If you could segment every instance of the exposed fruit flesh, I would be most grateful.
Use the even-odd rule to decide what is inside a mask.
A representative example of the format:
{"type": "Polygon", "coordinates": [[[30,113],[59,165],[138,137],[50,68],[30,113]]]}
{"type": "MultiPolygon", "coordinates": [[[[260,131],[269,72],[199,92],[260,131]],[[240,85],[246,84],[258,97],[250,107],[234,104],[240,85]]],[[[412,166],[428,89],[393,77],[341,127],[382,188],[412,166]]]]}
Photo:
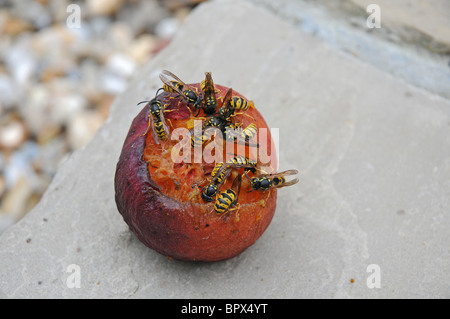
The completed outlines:
{"type": "MultiPolygon", "coordinates": [[[[206,185],[216,162],[206,162],[204,155],[201,163],[196,163],[193,150],[191,156],[186,158],[187,162],[175,163],[172,156],[178,155],[178,148],[182,142],[175,140],[168,140],[159,144],[155,142],[152,134],[147,134],[146,146],[143,159],[149,163],[148,167],[151,178],[160,188],[162,193],[170,196],[178,201],[184,203],[188,201],[208,206],[212,210],[214,202],[206,204],[201,198],[201,189],[195,185],[206,185]]],[[[175,97],[164,92],[159,99],[167,104],[165,116],[171,130],[178,128],[192,128],[194,121],[208,118],[201,112],[199,117],[195,117],[196,110],[190,112],[186,103],[179,97],[175,97]]],[[[262,150],[258,148],[240,145],[246,152],[242,154],[252,160],[258,160],[258,153],[264,151],[268,156],[272,155],[271,161],[266,166],[259,163],[257,167],[262,167],[264,173],[272,173],[276,168],[276,159],[270,151],[275,148],[271,144],[270,132],[268,132],[267,143],[261,143],[260,147],[266,149],[262,150]]],[[[249,192],[251,188],[248,178],[243,178],[239,200],[240,204],[257,203],[263,205],[269,194],[257,191],[249,192]]],[[[253,123],[257,123],[258,128],[268,127],[256,108],[250,108],[244,113],[234,116],[234,123],[240,123],[244,128],[253,123]]],[[[226,142],[221,158],[225,161],[241,153],[237,153],[237,143],[226,142]],[[233,152],[227,152],[227,148],[233,152]]],[[[228,189],[237,173],[243,174],[244,169],[238,169],[230,176],[221,188],[222,191],[228,189]]],[[[216,85],[219,108],[228,88],[216,85]]],[[[213,141],[203,147],[215,148],[213,141]]],[[[256,145],[258,141],[256,136],[251,142],[256,145]]],[[[232,96],[242,96],[234,91],[232,96]]],[[[198,87],[193,83],[192,87],[198,87]]]]}

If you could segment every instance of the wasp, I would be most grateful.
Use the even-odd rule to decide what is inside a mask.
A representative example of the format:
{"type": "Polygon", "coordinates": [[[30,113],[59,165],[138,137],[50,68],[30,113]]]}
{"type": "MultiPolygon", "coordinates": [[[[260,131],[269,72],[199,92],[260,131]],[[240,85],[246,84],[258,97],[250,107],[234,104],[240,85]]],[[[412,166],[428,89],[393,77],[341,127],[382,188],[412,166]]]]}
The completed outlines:
{"type": "MultiPolygon", "coordinates": [[[[203,101],[204,103],[202,108],[206,114],[211,115],[215,113],[216,111],[217,104],[216,91],[213,80],[211,74],[211,72],[205,72],[205,80],[201,82],[201,88],[203,95],[203,101]]],[[[198,116],[198,112],[197,115],[195,116],[198,116]]]]}
{"type": "MultiPolygon", "coordinates": [[[[227,126],[226,137],[228,141],[232,140],[237,139],[241,141],[245,141],[253,139],[257,134],[257,128],[256,124],[252,123],[246,127],[242,129],[242,126],[240,126],[236,124],[232,124],[227,126]]],[[[259,146],[259,143],[254,146],[259,146]]],[[[250,144],[246,142],[246,145],[250,144]]]]}
{"type": "Polygon", "coordinates": [[[206,134],[205,130],[209,128],[216,128],[220,130],[222,133],[223,129],[223,122],[218,118],[213,116],[208,119],[208,120],[203,122],[201,132],[200,134],[195,134],[195,128],[190,129],[191,139],[191,146],[194,147],[202,147],[204,143],[205,143],[210,139],[210,135],[206,134]]]}
{"type": "Polygon", "coordinates": [[[240,132],[240,137],[245,140],[246,139],[251,139],[257,135],[257,128],[256,124],[252,123],[240,132]]]}
{"type": "Polygon", "coordinates": [[[246,167],[255,168],[257,164],[257,162],[250,159],[242,155],[238,155],[228,160],[224,166],[225,167],[229,168],[230,166],[235,167],[246,167]]]}
{"type": "MultiPolygon", "coordinates": [[[[247,111],[250,106],[254,107],[253,101],[248,101],[241,97],[232,97],[232,88],[230,88],[225,95],[222,102],[221,106],[218,110],[216,114],[221,120],[227,123],[231,122],[233,117],[237,115],[236,111],[247,111]]],[[[238,113],[248,116],[254,120],[254,118],[244,113],[238,113]]]]}
{"type": "Polygon", "coordinates": [[[193,105],[195,109],[200,109],[202,106],[202,96],[197,93],[196,89],[186,84],[179,78],[171,72],[164,69],[159,76],[161,80],[164,84],[162,89],[170,93],[177,93],[184,98],[187,103],[193,105]],[[170,77],[175,80],[169,80],[168,77],[170,77]]]}
{"type": "Polygon", "coordinates": [[[241,97],[232,97],[232,89],[230,88],[223,99],[222,105],[218,112],[218,116],[226,121],[230,122],[232,117],[236,115],[236,111],[246,111],[250,108],[254,108],[254,101],[247,100],[241,97]]]}
{"type": "MultiPolygon", "coordinates": [[[[147,134],[148,130],[152,127],[152,134],[155,142],[159,145],[159,140],[165,141],[169,134],[169,129],[166,122],[164,115],[164,108],[160,101],[155,98],[150,101],[148,101],[149,109],[147,115],[149,119],[149,124],[146,131],[143,135],[147,134]]],[[[140,103],[148,102],[146,101],[144,101],[140,103]]]]}
{"type": "Polygon", "coordinates": [[[211,176],[211,184],[221,184],[230,174],[232,169],[244,168],[246,170],[255,173],[257,169],[257,162],[249,159],[246,156],[238,155],[224,163],[217,163],[212,171],[211,176]]]}
{"type": "Polygon", "coordinates": [[[228,123],[232,121],[232,117],[234,116],[235,110],[232,106],[231,104],[232,96],[232,88],[229,88],[223,99],[221,107],[218,110],[215,116],[225,123],[228,123]]]}
{"type": "Polygon", "coordinates": [[[156,94],[157,96],[160,90],[161,90],[165,91],[169,93],[179,93],[179,91],[183,91],[184,86],[182,83],[175,81],[169,81],[170,83],[170,85],[165,83],[163,83],[163,87],[157,90],[156,94]]]}
{"type": "Polygon", "coordinates": [[[216,163],[211,173],[211,178],[219,178],[219,182],[224,178],[224,174],[223,174],[221,169],[224,165],[224,163],[223,162],[219,162],[217,163],[216,163]]]}
{"type": "Polygon", "coordinates": [[[223,161],[218,163],[217,162],[211,173],[211,180],[210,184],[206,187],[204,188],[200,186],[198,187],[200,187],[202,191],[201,195],[202,199],[206,202],[210,202],[214,199],[212,197],[216,195],[217,192],[223,184],[231,172],[231,170],[223,170],[221,169],[224,165],[223,161]]]}
{"type": "Polygon", "coordinates": [[[241,97],[233,97],[230,102],[232,108],[236,109],[234,110],[239,110],[246,111],[250,108],[254,108],[254,102],[250,100],[247,100],[241,97]]]}
{"type": "Polygon", "coordinates": [[[248,101],[240,97],[232,97],[232,89],[230,88],[224,98],[222,105],[219,109],[216,116],[224,123],[223,128],[229,131],[226,136],[228,140],[236,138],[243,140],[247,138],[250,139],[256,136],[257,130],[256,124],[252,123],[239,134],[233,134],[233,130],[239,127],[236,123],[231,123],[233,117],[237,115],[236,111],[241,110],[245,111],[249,109],[249,105],[254,105],[252,101],[248,101]]]}
{"type": "Polygon", "coordinates": [[[207,186],[208,187],[203,188],[202,186],[198,186],[202,189],[201,198],[206,202],[210,202],[213,200],[213,196],[215,196],[219,188],[219,185],[212,183],[207,186]]]}
{"type": "Polygon", "coordinates": [[[255,172],[257,163],[243,156],[236,156],[225,163],[221,162],[216,163],[211,173],[211,179],[209,185],[204,188],[199,186],[202,191],[201,195],[202,199],[206,202],[211,202],[213,198],[231,173],[232,169],[243,168],[252,172],[255,172]]]}
{"type": "Polygon", "coordinates": [[[215,204],[214,209],[216,213],[222,215],[230,210],[230,208],[236,206],[238,203],[238,199],[240,191],[241,186],[242,176],[239,174],[234,180],[231,188],[219,194],[216,200],[215,204]]]}
{"type": "Polygon", "coordinates": [[[253,173],[255,173],[257,169],[257,162],[249,159],[246,157],[241,155],[237,155],[229,160],[218,168],[212,181],[216,180],[222,176],[228,177],[228,176],[232,169],[244,168],[245,171],[249,171],[253,173]]]}
{"type": "Polygon", "coordinates": [[[250,178],[245,171],[244,174],[249,178],[252,189],[250,191],[256,190],[265,191],[274,188],[280,188],[293,185],[299,182],[298,178],[287,182],[285,176],[296,175],[299,172],[296,170],[287,170],[282,172],[274,174],[265,174],[255,177],[250,178]]]}

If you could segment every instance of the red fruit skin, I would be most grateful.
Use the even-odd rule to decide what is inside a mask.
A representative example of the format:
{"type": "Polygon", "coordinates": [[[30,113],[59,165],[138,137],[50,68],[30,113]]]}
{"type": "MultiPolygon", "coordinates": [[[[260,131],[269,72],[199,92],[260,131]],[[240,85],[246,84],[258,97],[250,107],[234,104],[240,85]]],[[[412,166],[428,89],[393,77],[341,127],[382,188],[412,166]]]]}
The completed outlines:
{"type": "Polygon", "coordinates": [[[277,193],[274,189],[264,207],[258,204],[240,204],[238,219],[235,212],[228,213],[228,216],[220,216],[211,210],[211,206],[201,203],[186,202],[182,203],[161,193],[157,184],[152,180],[148,170],[148,163],[143,160],[143,154],[146,143],[146,138],[144,134],[148,125],[147,114],[148,110],[145,106],[133,121],[124,143],[120,157],[116,167],[115,182],[115,199],[117,207],[124,220],[139,240],[147,246],[163,255],[179,260],[190,261],[203,261],[207,262],[223,260],[234,257],[256,242],[269,225],[275,213],[277,193]]]}

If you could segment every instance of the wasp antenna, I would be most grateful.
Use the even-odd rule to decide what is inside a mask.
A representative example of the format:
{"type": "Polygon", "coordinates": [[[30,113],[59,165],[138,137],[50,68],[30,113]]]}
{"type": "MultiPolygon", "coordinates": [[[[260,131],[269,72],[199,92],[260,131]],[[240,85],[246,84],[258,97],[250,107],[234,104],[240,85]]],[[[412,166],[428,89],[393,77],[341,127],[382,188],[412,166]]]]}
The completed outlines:
{"type": "Polygon", "coordinates": [[[159,88],[156,93],[155,96],[155,97],[158,96],[160,90],[164,90],[164,88],[159,88]]]}

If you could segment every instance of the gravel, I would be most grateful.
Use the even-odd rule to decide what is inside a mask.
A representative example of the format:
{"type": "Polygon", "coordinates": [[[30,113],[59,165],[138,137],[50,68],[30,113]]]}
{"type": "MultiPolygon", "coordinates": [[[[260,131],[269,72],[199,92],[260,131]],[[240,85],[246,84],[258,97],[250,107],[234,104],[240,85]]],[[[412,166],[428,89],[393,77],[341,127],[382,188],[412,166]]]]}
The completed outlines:
{"type": "Polygon", "coordinates": [[[76,2],[64,0],[36,0],[10,1],[0,0],[0,233],[21,218],[37,203],[51,181],[60,163],[74,151],[85,146],[107,118],[109,107],[116,96],[124,91],[133,72],[143,65],[169,43],[186,16],[200,1],[189,1],[91,0],[76,2]]]}

